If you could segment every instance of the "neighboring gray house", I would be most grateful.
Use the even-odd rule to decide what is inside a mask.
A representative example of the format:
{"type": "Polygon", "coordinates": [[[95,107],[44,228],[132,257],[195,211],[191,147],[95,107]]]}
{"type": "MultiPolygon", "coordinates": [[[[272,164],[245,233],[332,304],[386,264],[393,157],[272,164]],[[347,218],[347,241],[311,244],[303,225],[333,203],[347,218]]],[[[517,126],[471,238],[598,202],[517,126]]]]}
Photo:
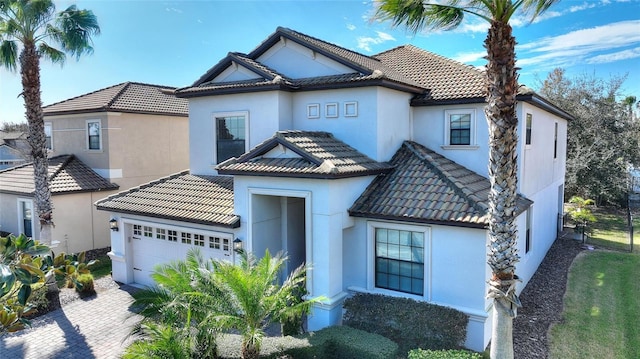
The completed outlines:
{"type": "Polygon", "coordinates": [[[23,132],[7,132],[0,130],[0,170],[16,166],[25,163],[28,159],[30,150],[26,139],[27,135],[23,132]]]}

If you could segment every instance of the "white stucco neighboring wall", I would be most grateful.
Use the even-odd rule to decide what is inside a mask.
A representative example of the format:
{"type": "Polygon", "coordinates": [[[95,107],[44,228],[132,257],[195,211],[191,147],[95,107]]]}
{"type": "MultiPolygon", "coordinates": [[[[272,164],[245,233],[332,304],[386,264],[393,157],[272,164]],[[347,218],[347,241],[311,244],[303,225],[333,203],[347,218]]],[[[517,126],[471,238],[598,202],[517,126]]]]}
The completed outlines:
{"type": "Polygon", "coordinates": [[[473,171],[488,178],[488,127],[483,108],[485,104],[464,104],[444,106],[427,106],[413,107],[413,140],[473,171]],[[471,111],[473,115],[471,134],[471,146],[448,146],[446,142],[446,111],[471,111]]]}

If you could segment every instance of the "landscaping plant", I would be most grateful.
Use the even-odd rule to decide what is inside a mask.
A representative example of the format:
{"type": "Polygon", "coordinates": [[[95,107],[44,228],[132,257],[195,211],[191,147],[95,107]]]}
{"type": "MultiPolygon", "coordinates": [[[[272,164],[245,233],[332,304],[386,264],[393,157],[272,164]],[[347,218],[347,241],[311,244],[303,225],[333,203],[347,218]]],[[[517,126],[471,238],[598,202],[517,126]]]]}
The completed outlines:
{"type": "Polygon", "coordinates": [[[591,223],[596,222],[596,219],[590,209],[591,206],[595,205],[595,202],[591,199],[585,199],[579,196],[573,196],[569,202],[573,206],[568,207],[567,211],[572,220],[576,223],[576,231],[582,235],[583,243],[585,240],[585,236],[588,231],[588,225],[591,223]]]}
{"type": "Polygon", "coordinates": [[[29,301],[32,293],[32,286],[44,284],[48,267],[43,257],[50,252],[50,248],[22,234],[17,237],[13,235],[5,237],[0,237],[0,335],[8,332],[12,332],[23,329],[30,322],[23,317],[30,312],[31,308],[29,301]]]}

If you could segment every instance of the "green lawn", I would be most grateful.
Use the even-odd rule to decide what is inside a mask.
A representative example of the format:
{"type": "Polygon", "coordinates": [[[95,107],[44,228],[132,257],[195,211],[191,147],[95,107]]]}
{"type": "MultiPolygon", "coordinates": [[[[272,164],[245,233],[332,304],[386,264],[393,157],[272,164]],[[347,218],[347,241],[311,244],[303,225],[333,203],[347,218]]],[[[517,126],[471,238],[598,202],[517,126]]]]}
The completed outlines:
{"type": "Polygon", "coordinates": [[[555,325],[550,332],[550,357],[559,359],[586,358],[640,358],[640,281],[638,277],[640,270],[640,256],[636,254],[598,251],[588,252],[577,258],[570,270],[565,301],[562,323],[555,325]]]}
{"type": "MultiPolygon", "coordinates": [[[[626,210],[619,209],[599,208],[593,211],[598,221],[592,224],[593,232],[589,238],[587,243],[618,250],[629,250],[630,246],[626,210]]],[[[634,218],[634,230],[635,234],[634,241],[634,252],[640,252],[640,217],[640,212],[634,218]]]]}

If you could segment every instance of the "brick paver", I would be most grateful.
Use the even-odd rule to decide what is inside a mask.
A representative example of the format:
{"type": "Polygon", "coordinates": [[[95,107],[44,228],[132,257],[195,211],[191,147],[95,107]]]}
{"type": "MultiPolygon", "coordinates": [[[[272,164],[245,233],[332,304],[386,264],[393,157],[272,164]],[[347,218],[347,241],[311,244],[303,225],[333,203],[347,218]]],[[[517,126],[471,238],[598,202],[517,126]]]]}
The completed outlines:
{"type": "Polygon", "coordinates": [[[128,290],[134,289],[127,286],[119,288],[113,288],[85,300],[78,300],[32,321],[32,327],[20,332],[3,336],[0,340],[0,359],[38,359],[79,358],[95,359],[119,358],[131,340],[128,336],[132,327],[140,321],[141,317],[129,309],[132,298],[128,290]]]}

